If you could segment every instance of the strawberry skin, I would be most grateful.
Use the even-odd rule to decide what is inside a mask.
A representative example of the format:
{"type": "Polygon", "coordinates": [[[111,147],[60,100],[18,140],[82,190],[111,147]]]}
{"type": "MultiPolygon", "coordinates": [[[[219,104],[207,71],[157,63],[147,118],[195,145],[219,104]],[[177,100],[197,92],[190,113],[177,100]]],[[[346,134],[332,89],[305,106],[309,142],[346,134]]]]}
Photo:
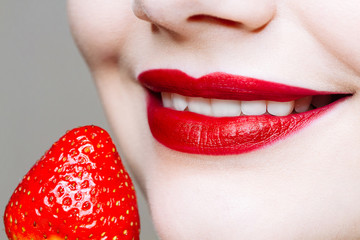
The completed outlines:
{"type": "Polygon", "coordinates": [[[122,163],[118,153],[108,133],[104,130],[95,126],[85,126],[69,131],[55,143],[24,177],[12,195],[6,208],[4,216],[5,227],[8,238],[14,240],[19,239],[30,240],[57,239],[80,240],[84,239],[139,240],[140,225],[135,192],[132,182],[122,163]]]}

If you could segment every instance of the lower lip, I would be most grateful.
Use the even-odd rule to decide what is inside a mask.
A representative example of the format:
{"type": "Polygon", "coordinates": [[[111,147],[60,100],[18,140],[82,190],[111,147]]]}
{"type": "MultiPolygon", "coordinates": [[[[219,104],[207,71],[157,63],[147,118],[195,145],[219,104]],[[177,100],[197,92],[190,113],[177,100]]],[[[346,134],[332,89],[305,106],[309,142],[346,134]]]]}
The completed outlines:
{"type": "Polygon", "coordinates": [[[222,155],[241,154],[260,149],[287,137],[308,125],[312,122],[320,117],[334,107],[341,100],[320,108],[302,113],[292,114],[282,117],[268,115],[254,116],[224,117],[220,118],[202,115],[186,111],[178,111],[163,107],[160,99],[153,94],[149,94],[148,103],[148,120],[151,132],[156,140],[171,149],[182,152],[195,154],[218,155],[222,155]]]}

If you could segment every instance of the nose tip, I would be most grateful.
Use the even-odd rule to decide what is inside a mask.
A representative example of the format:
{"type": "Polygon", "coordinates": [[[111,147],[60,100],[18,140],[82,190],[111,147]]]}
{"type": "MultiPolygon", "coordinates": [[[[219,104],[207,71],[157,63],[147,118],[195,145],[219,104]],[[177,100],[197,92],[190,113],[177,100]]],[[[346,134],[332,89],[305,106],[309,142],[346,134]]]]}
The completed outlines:
{"type": "Polygon", "coordinates": [[[133,13],[139,18],[152,23],[156,25],[180,34],[190,29],[198,28],[199,24],[193,23],[202,23],[202,27],[209,27],[214,25],[214,23],[228,26],[231,25],[245,30],[252,31],[259,29],[265,26],[274,18],[276,11],[276,7],[275,0],[222,0],[221,2],[217,0],[133,0],[133,13]]]}

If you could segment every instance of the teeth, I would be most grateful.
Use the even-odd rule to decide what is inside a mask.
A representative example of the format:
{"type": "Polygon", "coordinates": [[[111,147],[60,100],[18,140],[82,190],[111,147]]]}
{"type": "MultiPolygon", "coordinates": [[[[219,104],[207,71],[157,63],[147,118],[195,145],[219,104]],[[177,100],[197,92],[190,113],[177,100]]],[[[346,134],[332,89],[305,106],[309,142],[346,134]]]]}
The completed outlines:
{"type": "Polygon", "coordinates": [[[312,100],[312,96],[308,96],[308,97],[301,98],[296,100],[295,103],[295,110],[297,113],[301,113],[309,110],[310,105],[312,100]]]}
{"type": "Polygon", "coordinates": [[[198,97],[188,97],[173,93],[163,92],[161,94],[164,107],[171,108],[180,111],[188,111],[200,114],[217,117],[228,117],[244,115],[262,115],[267,113],[276,116],[285,116],[291,114],[294,110],[298,113],[307,112],[312,106],[319,107],[325,106],[331,102],[331,96],[327,95],[321,96],[310,96],[287,102],[281,102],[261,100],[251,101],[228,100],[216,99],[209,99],[198,97]]]}
{"type": "Polygon", "coordinates": [[[192,97],[188,99],[188,105],[189,111],[201,114],[207,115],[211,115],[212,111],[211,110],[210,99],[208,99],[197,97],[192,97]]]}
{"type": "Polygon", "coordinates": [[[172,95],[171,93],[163,92],[161,93],[162,97],[163,106],[169,108],[173,107],[172,106],[172,95]]]}
{"type": "Polygon", "coordinates": [[[294,101],[286,102],[282,102],[268,101],[267,104],[267,110],[269,114],[276,116],[284,116],[288,115],[293,111],[294,107],[294,101]]]}
{"type": "Polygon", "coordinates": [[[260,101],[242,101],[241,108],[242,106],[242,113],[245,115],[261,115],[265,113],[266,113],[266,101],[262,100],[258,100],[260,101]]]}
{"type": "Polygon", "coordinates": [[[180,111],[184,111],[187,108],[188,104],[186,97],[175,93],[173,94],[172,95],[172,104],[175,109],[176,110],[180,111]]]}
{"type": "Polygon", "coordinates": [[[211,99],[211,103],[212,111],[213,116],[219,117],[230,116],[239,116],[241,113],[241,101],[231,100],[211,99]]]}

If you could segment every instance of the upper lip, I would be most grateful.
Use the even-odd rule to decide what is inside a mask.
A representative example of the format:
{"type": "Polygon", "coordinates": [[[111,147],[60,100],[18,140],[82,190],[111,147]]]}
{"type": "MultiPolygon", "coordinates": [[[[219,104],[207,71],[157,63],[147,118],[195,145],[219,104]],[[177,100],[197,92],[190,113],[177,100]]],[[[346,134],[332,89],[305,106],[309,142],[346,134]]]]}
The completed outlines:
{"type": "Polygon", "coordinates": [[[199,78],[194,78],[179,70],[165,69],[152,69],[141,73],[138,77],[141,84],[152,91],[157,92],[171,92],[186,96],[223,99],[244,100],[248,101],[255,100],[267,100],[283,102],[295,100],[306,96],[323,95],[335,94],[335,93],[324,91],[319,91],[277,83],[267,81],[253,78],[217,72],[205,75],[199,78]]]}

